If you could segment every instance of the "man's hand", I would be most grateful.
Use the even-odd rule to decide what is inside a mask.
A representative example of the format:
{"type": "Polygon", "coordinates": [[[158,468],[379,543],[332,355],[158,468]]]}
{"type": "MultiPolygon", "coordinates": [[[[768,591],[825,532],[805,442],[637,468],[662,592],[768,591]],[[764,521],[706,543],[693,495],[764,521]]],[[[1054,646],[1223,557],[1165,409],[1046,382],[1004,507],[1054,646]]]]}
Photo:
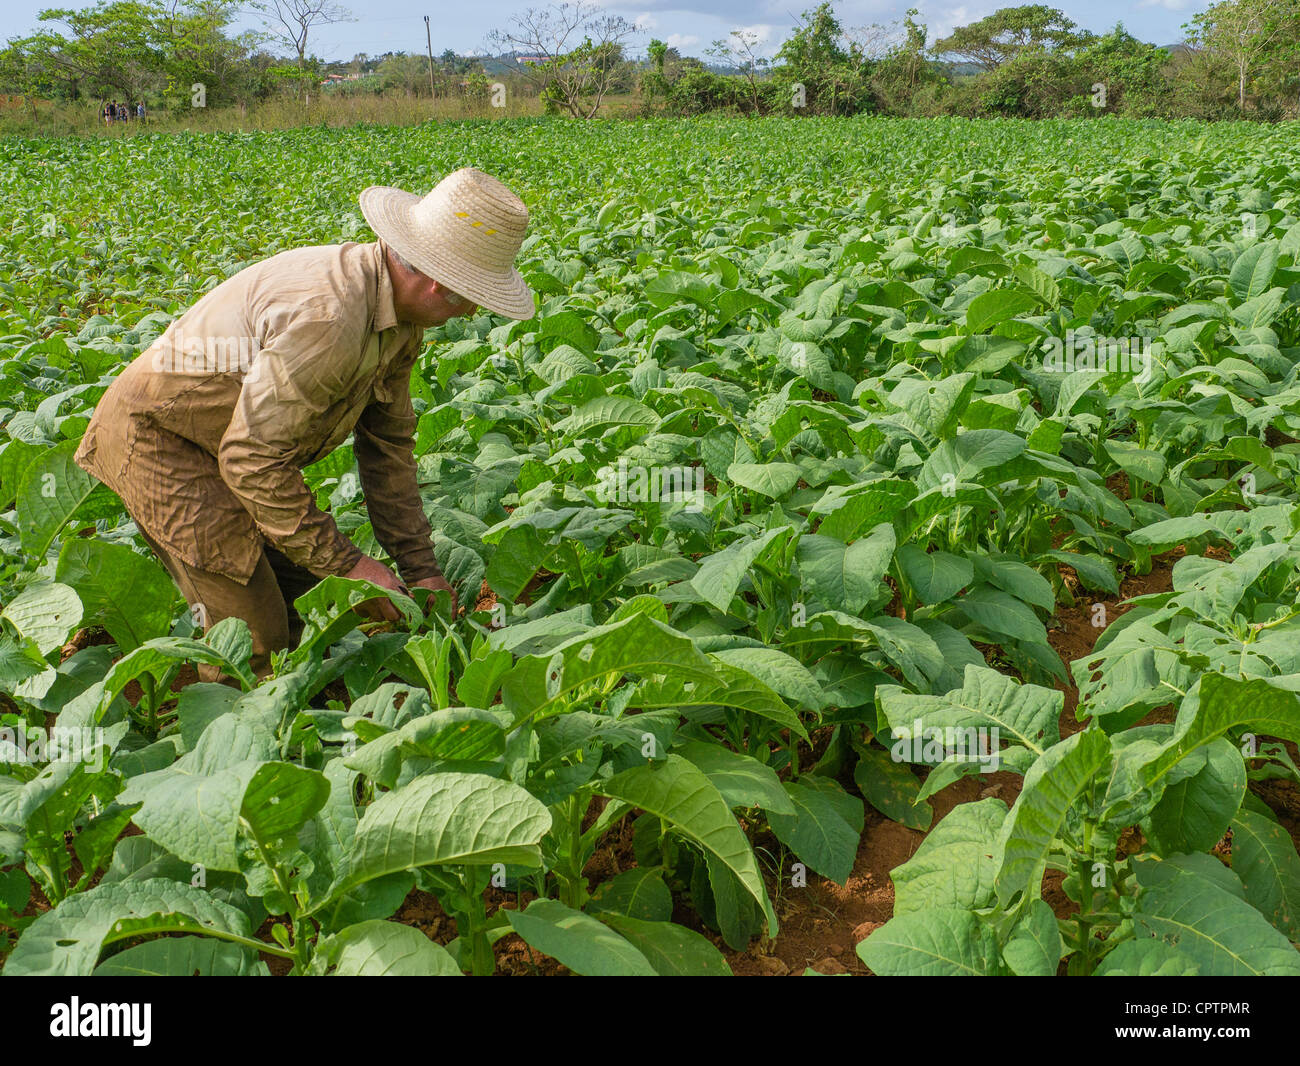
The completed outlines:
{"type": "Polygon", "coordinates": [[[451,614],[453,619],[457,616],[458,596],[456,591],[442,574],[413,583],[414,587],[427,589],[433,592],[446,591],[451,595],[451,614]]]}
{"type": "MultiPolygon", "coordinates": [[[[390,569],[369,556],[363,556],[361,560],[344,576],[349,579],[369,581],[384,588],[409,596],[409,591],[390,569]]],[[[398,621],[403,617],[395,605],[386,598],[376,598],[357,605],[356,610],[362,615],[373,620],[398,621]]]]}

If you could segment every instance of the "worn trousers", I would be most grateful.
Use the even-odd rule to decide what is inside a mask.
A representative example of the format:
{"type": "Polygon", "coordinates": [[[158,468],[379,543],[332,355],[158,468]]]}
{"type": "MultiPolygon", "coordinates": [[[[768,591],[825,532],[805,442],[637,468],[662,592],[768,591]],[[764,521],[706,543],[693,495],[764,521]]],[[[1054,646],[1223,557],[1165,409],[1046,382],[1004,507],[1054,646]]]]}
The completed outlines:
{"type": "MultiPolygon", "coordinates": [[[[141,534],[168,571],[190,606],[196,623],[204,630],[227,618],[238,617],[247,623],[252,637],[253,653],[250,666],[259,679],[269,674],[271,653],[296,645],[304,625],[292,607],[293,601],[318,583],[319,579],[308,570],[294,563],[268,543],[248,583],[242,584],[233,578],[194,567],[174,556],[141,530],[141,534]]],[[[198,667],[199,677],[207,682],[222,679],[220,668],[205,664],[198,667]]]]}

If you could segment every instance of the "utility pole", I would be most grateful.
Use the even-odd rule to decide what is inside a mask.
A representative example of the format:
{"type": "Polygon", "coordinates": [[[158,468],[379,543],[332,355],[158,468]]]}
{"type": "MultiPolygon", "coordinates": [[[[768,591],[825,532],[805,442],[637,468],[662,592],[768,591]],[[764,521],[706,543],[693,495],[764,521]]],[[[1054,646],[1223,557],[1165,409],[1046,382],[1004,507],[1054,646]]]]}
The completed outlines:
{"type": "Polygon", "coordinates": [[[431,40],[431,32],[429,16],[425,15],[424,20],[426,24],[426,35],[428,47],[429,68],[431,91],[431,97],[436,97],[434,78],[434,71],[431,40]]]}

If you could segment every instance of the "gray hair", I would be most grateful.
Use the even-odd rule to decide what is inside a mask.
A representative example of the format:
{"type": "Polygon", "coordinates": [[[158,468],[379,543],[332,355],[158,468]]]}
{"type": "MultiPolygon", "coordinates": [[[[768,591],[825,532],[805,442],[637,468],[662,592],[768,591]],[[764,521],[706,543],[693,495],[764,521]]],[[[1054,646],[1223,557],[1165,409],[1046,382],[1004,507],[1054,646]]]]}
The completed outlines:
{"type": "Polygon", "coordinates": [[[386,245],[388,251],[390,255],[397,263],[400,266],[410,273],[423,273],[415,267],[390,245],[386,245]]]}
{"type": "Polygon", "coordinates": [[[462,300],[469,299],[456,293],[448,286],[415,267],[391,246],[385,242],[385,247],[388,253],[399,266],[410,272],[436,281],[442,290],[462,300]]]}

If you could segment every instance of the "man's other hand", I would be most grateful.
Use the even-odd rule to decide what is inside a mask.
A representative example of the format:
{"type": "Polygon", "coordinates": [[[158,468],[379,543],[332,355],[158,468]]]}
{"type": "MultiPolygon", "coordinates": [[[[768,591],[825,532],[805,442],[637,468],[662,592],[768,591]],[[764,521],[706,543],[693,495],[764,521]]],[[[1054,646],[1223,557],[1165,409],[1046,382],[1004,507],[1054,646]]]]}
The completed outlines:
{"type": "MultiPolygon", "coordinates": [[[[369,556],[363,556],[361,560],[344,576],[349,579],[365,580],[382,587],[409,596],[409,591],[390,569],[369,556]]],[[[402,616],[395,605],[386,598],[376,598],[357,605],[356,610],[362,615],[373,620],[398,621],[402,616]]]]}
{"type": "Polygon", "coordinates": [[[451,598],[451,615],[453,619],[457,616],[458,598],[457,592],[443,575],[427,578],[414,583],[414,587],[427,589],[432,592],[447,591],[451,598]]]}

